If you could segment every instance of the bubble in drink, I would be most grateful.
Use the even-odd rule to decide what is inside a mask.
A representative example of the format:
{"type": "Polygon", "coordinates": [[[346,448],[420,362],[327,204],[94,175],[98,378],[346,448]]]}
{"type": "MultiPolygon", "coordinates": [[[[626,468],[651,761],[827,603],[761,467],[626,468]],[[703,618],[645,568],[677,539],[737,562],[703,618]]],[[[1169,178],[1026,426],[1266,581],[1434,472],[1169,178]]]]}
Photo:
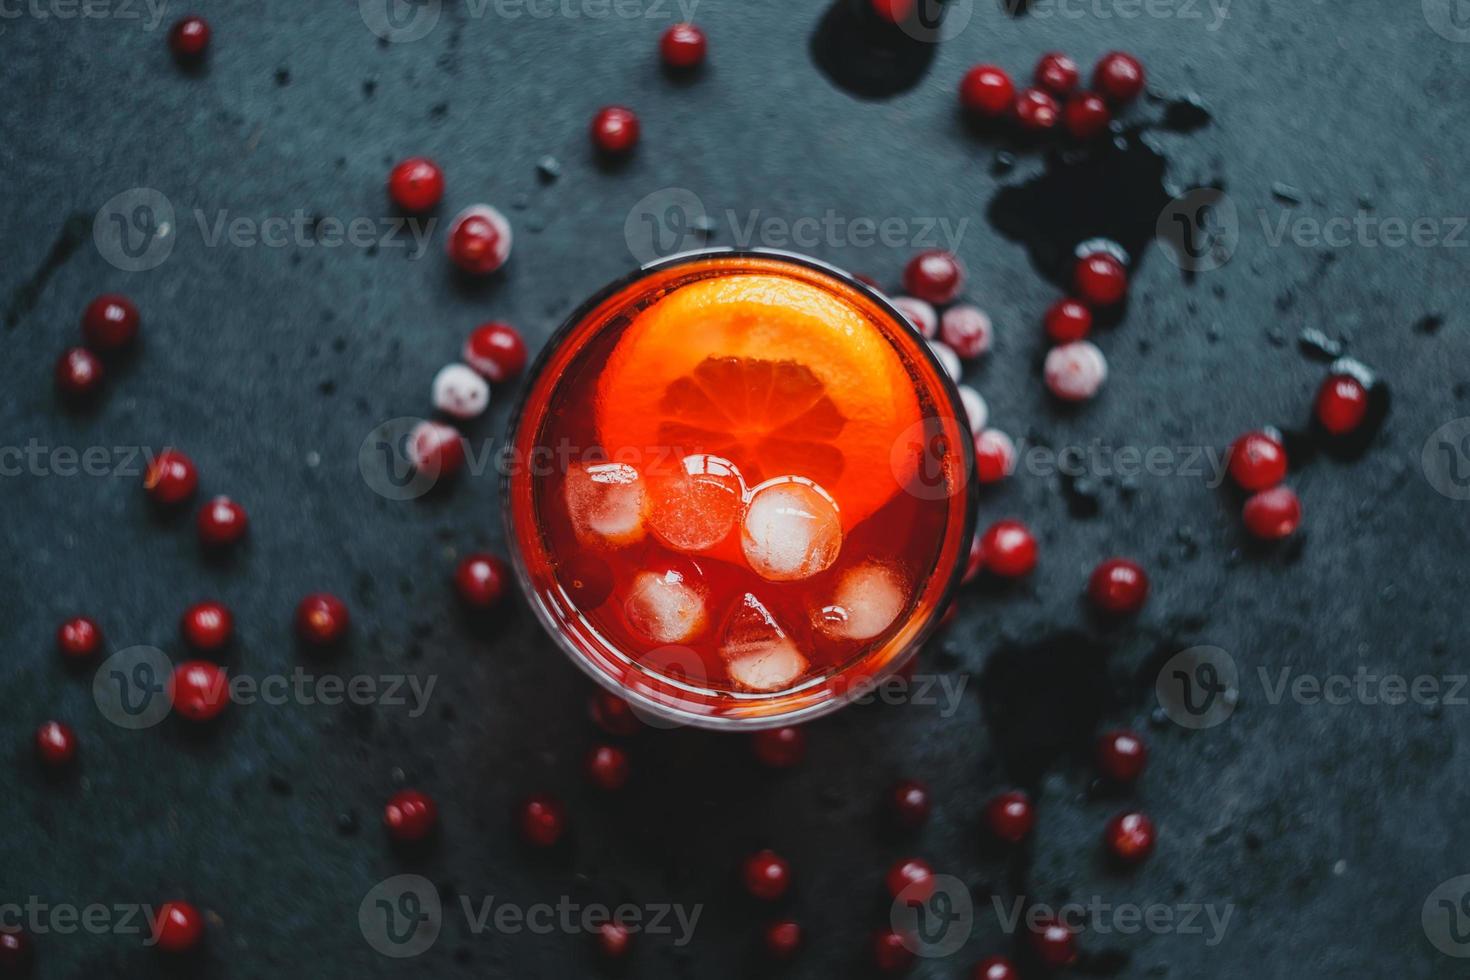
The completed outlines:
{"type": "Polygon", "coordinates": [[[807,661],[765,606],[752,593],[745,593],[728,615],[721,638],[720,652],[726,663],[727,672],[734,683],[747,690],[762,692],[782,690],[797,680],[807,669],[807,661]]]}
{"type": "Polygon", "coordinates": [[[625,602],[625,612],[629,622],[640,634],[658,643],[669,644],[685,642],[703,631],[706,624],[705,593],[693,571],[671,568],[658,571],[639,572],[635,577],[625,602]]]}
{"type": "Polygon", "coordinates": [[[817,485],[801,477],[787,476],[768,481],[754,488],[742,525],[742,549],[748,564],[759,576],[772,581],[793,581],[806,578],[825,570],[836,560],[842,544],[842,528],[836,503],[817,485]]]}
{"type": "Polygon", "coordinates": [[[744,503],[745,486],[740,473],[733,463],[720,457],[706,454],[694,454],[681,459],[674,474],[648,479],[648,525],[656,537],[673,549],[685,552],[700,552],[724,541],[738,522],[744,503]]]}
{"type": "Polygon", "coordinates": [[[851,640],[869,640],[881,634],[895,622],[903,611],[907,602],[907,585],[903,576],[887,566],[876,562],[868,562],[851,569],[843,574],[830,605],[823,607],[813,618],[815,627],[833,638],[851,640]]]}
{"type": "Polygon", "coordinates": [[[631,466],[621,463],[601,463],[575,466],[568,474],[564,494],[569,516],[578,539],[585,544],[602,543],[613,546],[627,545],[642,539],[644,532],[645,486],[637,471],[631,466]]]}

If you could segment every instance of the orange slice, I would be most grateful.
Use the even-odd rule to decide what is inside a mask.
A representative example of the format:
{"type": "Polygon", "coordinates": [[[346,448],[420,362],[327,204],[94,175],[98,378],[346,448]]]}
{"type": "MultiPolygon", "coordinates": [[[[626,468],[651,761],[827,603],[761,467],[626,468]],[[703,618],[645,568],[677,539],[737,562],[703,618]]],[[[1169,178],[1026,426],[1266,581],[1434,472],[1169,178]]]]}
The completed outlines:
{"type": "Polygon", "coordinates": [[[596,414],[599,437],[611,458],[669,466],[690,453],[711,453],[734,461],[750,487],[776,476],[796,475],[815,481],[837,502],[844,528],[851,528],[898,492],[909,474],[894,472],[890,451],[920,416],[913,384],[896,352],[862,312],[814,285],[775,275],[741,273],[705,279],[680,287],[638,315],[615,346],[599,379],[596,414]]]}

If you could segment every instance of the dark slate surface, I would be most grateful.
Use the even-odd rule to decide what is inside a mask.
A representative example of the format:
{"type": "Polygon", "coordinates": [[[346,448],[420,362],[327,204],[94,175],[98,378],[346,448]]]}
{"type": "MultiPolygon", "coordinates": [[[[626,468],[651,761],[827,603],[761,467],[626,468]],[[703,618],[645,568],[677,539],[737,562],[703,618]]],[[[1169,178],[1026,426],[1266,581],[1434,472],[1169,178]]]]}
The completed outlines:
{"type": "MultiPolygon", "coordinates": [[[[818,5],[705,1],[695,14],[712,35],[712,64],[692,82],[666,78],[654,52],[672,5],[630,18],[588,1],[511,19],[518,6],[447,1],[432,32],[410,43],[378,43],[353,3],[201,3],[217,32],[207,68],[180,72],[142,5],[92,8],[144,19],[34,16],[73,8],[48,2],[0,18],[3,444],[44,451],[0,480],[0,634],[6,702],[0,901],[114,905],[188,896],[216,917],[199,977],[584,976],[602,969],[586,936],[474,933],[456,896],[520,905],[557,901],[703,904],[692,944],[645,936],[627,974],[678,977],[863,975],[867,933],[887,917],[879,880],[891,859],[916,852],[973,887],[977,925],[960,954],[917,967],[918,976],[961,977],[980,956],[1010,948],[989,897],[1234,909],[1222,942],[1178,931],[1083,936],[1086,972],[1120,977],[1452,977],[1465,967],[1430,944],[1420,912],[1437,884],[1466,872],[1466,705],[1273,704],[1256,671],[1452,679],[1463,670],[1468,504],[1436,491],[1419,463],[1431,432],[1470,413],[1465,316],[1464,121],[1470,53],[1443,3],[1230,4],[1223,22],[1205,5],[1036,5],[1019,19],[982,0],[959,35],[913,58],[927,73],[893,96],[861,100],[832,84],[811,60],[818,5]],[[633,738],[634,783],[612,798],[584,785],[579,760],[597,735],[583,711],[588,686],[515,603],[488,625],[466,621],[445,581],[457,553],[503,544],[492,474],[409,503],[382,499],[359,476],[358,447],[378,421],[425,412],[429,379],[481,319],[509,318],[538,346],[577,300],[633,266],[623,223],[644,196],[672,187],[697,193],[726,245],[751,218],[967,219],[959,249],[1000,336],[990,360],[969,370],[1002,429],[1054,446],[1220,447],[1253,424],[1302,430],[1325,363],[1296,338],[1313,328],[1377,371],[1393,391],[1392,412],[1366,453],[1348,461],[1295,439],[1306,526],[1294,544],[1249,548],[1231,494],[1187,474],[1064,481],[1032,472],[983,497],[983,519],[1016,514],[1038,527],[1044,557],[1025,586],[967,589],[957,621],[926,653],[921,671],[967,684],[955,712],[917,704],[857,708],[811,726],[806,766],[784,775],[758,769],[744,739],[684,731],[633,738]],[[1120,45],[1145,58],[1157,98],[1129,115],[1146,147],[1119,172],[1121,203],[1104,187],[1097,221],[1144,244],[1128,315],[1100,335],[1114,374],[1098,402],[1059,412],[1038,382],[1047,248],[1071,248],[1066,214],[1049,240],[1023,241],[1072,179],[1017,191],[1048,168],[1032,149],[996,166],[1003,139],[968,131],[955,114],[953,86],[969,63],[991,59],[1023,75],[1041,51],[1061,47],[1085,63],[1120,45]],[[78,610],[100,618],[113,649],[153,643],[177,658],[176,620],[186,604],[213,595],[233,605],[240,634],[226,661],[252,677],[293,671],[438,678],[430,709],[241,705],[207,735],[170,721],[143,732],[113,727],[93,705],[89,672],[64,671],[51,645],[56,623],[78,610]],[[450,176],[443,218],[475,200],[498,203],[517,227],[515,255],[497,279],[469,286],[450,274],[438,227],[423,258],[401,248],[211,245],[197,218],[390,218],[381,187],[390,163],[413,152],[436,156],[450,176]],[[249,547],[221,563],[201,561],[189,519],[158,520],[146,508],[130,449],[173,444],[199,462],[203,492],[235,494],[254,519],[249,547]],[[89,296],[124,290],[143,308],[145,340],[90,415],[62,411],[49,372],[89,296]],[[1160,197],[1207,182],[1226,189],[1240,222],[1230,262],[1187,279],[1147,237],[1160,197]],[[1219,727],[1192,732],[1152,714],[1154,672],[1172,653],[1201,643],[1228,650],[1241,673],[1239,708],[1219,727]],[[405,872],[437,882],[451,911],[436,945],[413,961],[381,957],[359,931],[358,906],[375,882],[405,872]],[[175,209],[172,253],[150,271],[122,272],[93,244],[93,219],[109,199],[138,186],[158,189],[175,209]],[[789,968],[767,968],[752,939],[769,914],[741,894],[733,869],[745,851],[769,844],[794,859],[798,883],[783,909],[807,926],[808,948],[789,968]],[[1092,563],[1113,552],[1139,556],[1154,574],[1155,596],[1134,624],[1110,628],[1087,615],[1079,594],[1092,563]],[[1438,246],[1277,241],[1279,221],[1356,216],[1432,220],[1438,246]],[[313,588],[340,592],[357,617],[352,649],[325,663],[302,657],[289,632],[295,599],[313,588]],[[1096,791],[1085,745],[1095,724],[1143,725],[1153,761],[1135,794],[1096,791]],[[390,850],[377,823],[382,802],[400,783],[424,787],[442,803],[443,837],[424,854],[390,850]],[[988,794],[1020,781],[1039,797],[1035,844],[1011,859],[983,847],[977,817],[988,794]],[[1135,798],[1162,826],[1157,855],[1132,874],[1108,869],[1097,844],[1106,817],[1135,798]],[[509,827],[512,802],[538,788],[563,795],[573,816],[571,843],[551,855],[527,853],[509,827]],[[641,111],[645,141],[626,167],[600,168],[587,150],[586,120],[610,100],[641,111]],[[877,801],[898,775],[927,779],[938,801],[934,819],[911,840],[883,832],[877,801]],[[84,759],[69,778],[45,780],[29,758],[29,732],[53,715],[78,728],[84,759]],[[61,476],[50,450],[101,446],[109,476],[61,476]],[[551,154],[561,178],[543,183],[535,165],[551,154]],[[1198,97],[1212,121],[1175,106],[1198,97]]],[[[163,969],[137,936],[106,931],[35,935],[40,977],[146,977],[163,969]]],[[[804,250],[893,284],[912,247],[844,244],[834,236],[804,250]]],[[[505,387],[473,436],[498,436],[517,392],[505,387]]]]}

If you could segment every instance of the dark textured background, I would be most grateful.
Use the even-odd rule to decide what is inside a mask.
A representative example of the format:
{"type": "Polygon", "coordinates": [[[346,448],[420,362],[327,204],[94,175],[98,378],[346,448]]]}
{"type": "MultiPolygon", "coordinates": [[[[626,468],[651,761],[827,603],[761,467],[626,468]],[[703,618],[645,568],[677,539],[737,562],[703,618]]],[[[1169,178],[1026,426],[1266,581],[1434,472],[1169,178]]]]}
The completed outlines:
{"type": "MultiPolygon", "coordinates": [[[[986,0],[911,90],[863,101],[830,84],[809,57],[818,5],[704,1],[695,15],[712,36],[711,65],[690,84],[659,71],[655,42],[670,16],[506,18],[449,0],[436,30],[415,43],[379,44],[350,2],[202,2],[216,33],[207,69],[190,75],[171,63],[163,33],[131,20],[0,18],[2,440],[6,445],[183,447],[201,467],[201,493],[236,495],[254,521],[248,546],[223,564],[201,561],[190,520],[152,517],[136,476],[0,478],[0,641],[5,696],[0,901],[144,903],[185,896],[216,915],[200,976],[582,976],[601,970],[587,937],[472,935],[455,914],[432,951],[405,963],[379,957],[358,932],[357,903],[380,878],[410,870],[474,898],[704,903],[700,929],[686,950],[649,936],[632,955],[629,974],[680,977],[849,975],[867,970],[866,934],[887,917],[879,882],[891,859],[914,852],[972,884],[981,913],[965,952],[914,972],[941,978],[1008,946],[986,896],[1235,905],[1226,941],[1211,949],[1193,935],[1083,936],[1088,970],[1128,977],[1449,977],[1465,971],[1426,940],[1419,910],[1437,883],[1466,871],[1466,707],[1270,705],[1254,669],[1446,675],[1462,670],[1469,505],[1435,493],[1418,466],[1425,438],[1469,409],[1465,247],[1272,247],[1258,215],[1305,214],[1448,218],[1465,212],[1467,48],[1433,32],[1419,2],[1235,3],[1218,31],[1184,17],[1061,16],[1051,7],[1014,19],[986,0]],[[982,520],[1021,515],[1040,531],[1042,564],[1025,586],[966,590],[957,622],[927,650],[923,668],[970,679],[957,714],[919,705],[858,707],[811,726],[808,763],[786,775],[758,769],[743,738],[649,731],[633,740],[634,781],[620,796],[600,797],[580,777],[580,757],[597,736],[583,709],[589,687],[516,603],[478,627],[459,613],[447,579],[457,553],[502,545],[495,482],[488,473],[416,502],[382,500],[358,475],[357,448],[378,421],[426,411],[429,380],[479,320],[509,318],[536,348],[577,300],[633,266],[622,225],[635,201],[666,186],[693,189],[712,213],[971,218],[959,250],[1000,337],[989,361],[968,370],[1002,429],[1055,444],[1221,447],[1250,425],[1301,426],[1325,366],[1296,344],[1302,328],[1319,328],[1383,375],[1394,410],[1370,450],[1352,463],[1315,453],[1291,475],[1308,515],[1297,542],[1265,552],[1247,547],[1232,497],[1196,476],[1087,481],[1097,512],[1052,478],[1024,474],[984,498],[982,520]],[[1042,171],[1038,153],[994,174],[995,140],[968,132],[955,115],[954,83],[971,62],[991,59],[1024,76],[1040,51],[1062,47],[1085,65],[1113,46],[1139,53],[1161,98],[1200,97],[1214,121],[1190,132],[1151,131],[1174,189],[1216,182],[1240,208],[1241,236],[1233,261],[1190,282],[1153,246],[1136,274],[1129,314],[1101,338],[1114,374],[1095,405],[1059,413],[1038,381],[1040,313],[1055,295],[1024,249],[985,221],[993,195],[1042,171]],[[79,611],[99,618],[113,648],[154,643],[177,657],[176,620],[187,603],[217,595],[238,614],[232,669],[260,675],[301,664],[289,630],[295,600],[313,588],[340,592],[356,616],[351,651],[312,670],[439,677],[432,710],[240,706],[207,735],[171,721],[142,733],[113,728],[92,705],[89,675],[64,671],[52,646],[56,623],[79,611]],[[435,242],[418,262],[396,249],[205,246],[191,212],[384,218],[383,178],[395,159],[431,154],[449,174],[443,216],[481,199],[506,209],[518,233],[509,267],[483,287],[458,282],[435,242]],[[1121,798],[1095,790],[1083,747],[1094,722],[1145,725],[1154,756],[1135,796],[1162,826],[1157,855],[1132,874],[1107,870],[1097,837],[1121,798]],[[51,367],[91,295],[126,291],[144,311],[144,339],[92,414],[67,414],[52,395],[51,367]],[[1196,643],[1225,647],[1247,675],[1238,712],[1223,726],[1196,733],[1149,719],[1157,659],[1196,643]],[[109,197],[142,185],[165,193],[179,214],[176,246],[161,267],[131,275],[109,265],[92,243],[92,217],[109,197]],[[766,844],[794,859],[798,884],[786,905],[810,936],[796,963],[774,971],[753,946],[765,912],[742,895],[732,871],[741,854],[766,844]],[[1138,555],[1154,574],[1153,600],[1133,625],[1106,630],[1079,602],[1087,570],[1110,553],[1138,555]],[[402,782],[426,788],[442,803],[443,837],[426,855],[394,852],[377,824],[382,801],[402,782]],[[982,801],[1019,779],[1039,797],[1041,822],[1029,851],[1007,860],[980,846],[982,801]],[[570,845],[550,855],[527,853],[509,827],[512,802],[537,788],[562,794],[573,817],[570,845]],[[609,172],[590,158],[586,120],[611,100],[639,109],[645,138],[629,165],[609,172]],[[883,789],[901,774],[930,782],[938,812],[912,841],[884,834],[876,814],[883,789]],[[29,758],[30,732],[52,715],[72,722],[83,741],[78,771],[47,781],[29,758]],[[1010,706],[1006,753],[987,721],[986,702],[1010,706]],[[540,184],[534,165],[546,153],[562,161],[559,181],[540,184]]],[[[38,935],[39,976],[154,976],[158,958],[133,936],[38,935]]],[[[910,249],[823,247],[815,254],[893,284],[910,249]]],[[[501,388],[476,437],[500,433],[516,393],[501,388]]],[[[1130,118],[1157,120],[1164,103],[1149,102],[1130,118]]]]}

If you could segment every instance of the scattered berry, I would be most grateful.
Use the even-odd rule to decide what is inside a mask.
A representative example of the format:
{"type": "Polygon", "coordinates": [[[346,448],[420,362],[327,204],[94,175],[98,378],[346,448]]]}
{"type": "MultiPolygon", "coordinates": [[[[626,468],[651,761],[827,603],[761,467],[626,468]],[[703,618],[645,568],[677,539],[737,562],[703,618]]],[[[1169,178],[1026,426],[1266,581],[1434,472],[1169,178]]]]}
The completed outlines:
{"type": "Polygon", "coordinates": [[[754,897],[763,901],[775,901],[785,894],[790,885],[791,871],[789,863],[783,858],[771,850],[762,850],[747,857],[742,866],[742,877],[747,891],[754,897]]]}
{"type": "Polygon", "coordinates": [[[56,365],[54,375],[58,391],[66,398],[79,402],[95,396],[99,392],[104,376],[104,368],[97,356],[85,348],[73,347],[63,352],[56,365]]]}
{"type": "Polygon", "coordinates": [[[295,617],[296,630],[301,640],[315,647],[327,647],[339,643],[345,636],[350,624],[350,615],[347,606],[336,596],[326,593],[312,593],[303,598],[297,606],[295,617]]]}
{"type": "Polygon", "coordinates": [[[481,204],[464,209],[452,222],[448,238],[447,249],[450,259],[464,271],[473,275],[487,275],[496,271],[504,264],[510,255],[513,236],[509,223],[502,213],[490,206],[481,204]]]}
{"type": "Polygon", "coordinates": [[[502,599],[510,581],[510,570],[503,560],[489,554],[478,553],[466,556],[457,566],[455,574],[455,585],[462,600],[471,607],[484,610],[494,608],[502,599]]]}
{"type": "Polygon", "coordinates": [[[932,304],[923,300],[908,296],[898,296],[890,300],[893,306],[900,311],[918,333],[926,339],[932,339],[937,336],[939,325],[939,317],[932,304]]]}
{"type": "Polygon", "coordinates": [[[451,477],[459,472],[465,462],[466,452],[463,438],[458,431],[451,426],[435,421],[427,420],[417,424],[409,435],[407,447],[410,461],[417,470],[436,478],[451,477]]]}
{"type": "Polygon", "coordinates": [[[596,938],[599,950],[606,959],[619,959],[626,955],[632,941],[632,934],[628,927],[618,922],[603,922],[598,925],[596,938]]]}
{"type": "Polygon", "coordinates": [[[599,110],[593,119],[591,127],[592,141],[599,152],[611,156],[621,156],[631,151],[638,142],[641,127],[638,117],[632,110],[619,106],[608,106],[599,110]]]}
{"type": "Polygon", "coordinates": [[[172,901],[161,904],[152,925],[152,939],[158,949],[171,954],[187,953],[197,947],[204,937],[205,923],[203,916],[193,905],[180,901],[172,901]]]}
{"type": "Polygon", "coordinates": [[[993,835],[1004,843],[1015,844],[1027,837],[1033,828],[1035,819],[1034,808],[1028,796],[1021,791],[1010,791],[994,797],[987,805],[985,812],[986,822],[993,835]]]}
{"type": "Polygon", "coordinates": [[[1131,864],[1141,862],[1151,853],[1155,842],[1155,829],[1151,820],[1141,812],[1125,812],[1117,815],[1108,824],[1103,838],[1109,852],[1120,861],[1131,864]]]}
{"type": "Polygon", "coordinates": [[[986,568],[992,573],[1007,578],[1014,578],[1026,575],[1034,569],[1037,561],[1037,544],[1028,527],[1019,521],[1003,520],[991,525],[984,534],[982,544],[985,555],[986,568]]]}
{"type": "Polygon", "coordinates": [[[431,390],[432,403],[437,411],[461,420],[473,419],[484,413],[489,404],[491,392],[488,382],[478,373],[464,364],[453,363],[441,368],[432,381],[431,390]]]}
{"type": "Polygon", "coordinates": [[[1300,525],[1302,514],[1301,504],[1296,493],[1288,487],[1279,486],[1256,493],[1247,500],[1243,509],[1243,518],[1248,531],[1254,536],[1263,540],[1278,540],[1290,536],[1300,525]]]}
{"type": "Polygon", "coordinates": [[[1063,122],[1069,134],[1079,142],[1090,140],[1106,130],[1112,118],[1111,112],[1105,100],[1093,92],[1081,92],[1068,99],[1063,108],[1063,122]]]}
{"type": "Polygon", "coordinates": [[[626,701],[610,692],[599,689],[589,699],[589,714],[595,724],[609,734],[617,736],[630,736],[638,733],[643,725],[626,701]]]}
{"type": "Polygon", "coordinates": [[[212,720],[224,710],[230,699],[229,681],[225,670],[210,661],[194,660],[182,663],[174,670],[169,683],[169,694],[175,711],[189,721],[202,722],[212,720]]]}
{"type": "Polygon", "coordinates": [[[29,935],[17,927],[7,926],[5,930],[0,930],[0,976],[9,977],[24,977],[30,975],[34,962],[34,952],[29,935]]]}
{"type": "Polygon", "coordinates": [[[1001,481],[1013,472],[1017,457],[1016,447],[1010,437],[998,429],[986,428],[976,437],[974,445],[976,457],[976,479],[984,485],[1001,481]]]}
{"type": "Polygon", "coordinates": [[[1097,746],[1097,763],[1100,770],[1110,779],[1117,783],[1126,784],[1134,782],[1141,774],[1147,761],[1148,751],[1143,739],[1132,731],[1119,729],[1106,732],[1100,737],[1097,746]]]}
{"type": "Polygon", "coordinates": [[[1089,341],[1081,340],[1055,347],[1047,354],[1044,364],[1044,380],[1049,391],[1062,400],[1076,402],[1093,398],[1106,380],[1108,373],[1106,359],[1098,347],[1089,341]]]}
{"type": "Polygon", "coordinates": [[[1096,65],[1093,78],[1093,87],[1111,103],[1120,104],[1132,101],[1142,92],[1146,81],[1145,71],[1141,63],[1130,54],[1116,51],[1105,55],[1096,65]]]}
{"type": "Polygon", "coordinates": [[[779,960],[786,960],[794,956],[800,946],[802,936],[799,924],[789,920],[770,923],[763,932],[763,944],[768,954],[773,958],[779,960]]]}
{"type": "Polygon", "coordinates": [[[890,792],[890,808],[899,825],[909,829],[915,829],[926,821],[930,813],[931,803],[929,792],[925,784],[916,780],[906,779],[896,784],[890,792]]]}
{"type": "Polygon", "coordinates": [[[913,963],[914,955],[907,945],[903,936],[892,930],[883,930],[873,934],[872,949],[875,965],[880,972],[889,973],[897,973],[908,969],[913,963]]]}
{"type": "Polygon", "coordinates": [[[39,726],[35,734],[35,748],[38,759],[47,766],[53,768],[61,768],[70,764],[74,759],[77,749],[77,738],[73,729],[64,723],[57,721],[48,721],[39,726]]]}
{"type": "Polygon", "coordinates": [[[481,325],[472,332],[466,342],[462,354],[463,361],[492,382],[503,382],[515,376],[524,368],[527,358],[526,346],[519,332],[507,323],[493,321],[481,325]]]}
{"type": "Polygon", "coordinates": [[[767,767],[778,769],[794,767],[801,762],[805,754],[806,737],[803,730],[793,725],[761,731],[752,734],[752,748],[758,760],[767,767]]]}
{"type": "Polygon", "coordinates": [[[1029,936],[1032,948],[1041,963],[1051,969],[1062,969],[1075,962],[1077,955],[1074,937],[1071,929],[1057,919],[1049,919],[1032,926],[1029,936]]]}
{"type": "Polygon", "coordinates": [[[1352,376],[1343,374],[1333,374],[1326,379],[1318,393],[1315,404],[1316,417],[1326,431],[1335,436],[1345,435],[1358,428],[1366,415],[1368,407],[1368,393],[1362,383],[1352,376]]]}
{"type": "Polygon", "coordinates": [[[927,343],[947,376],[957,383],[962,379],[963,366],[958,355],[948,345],[936,340],[931,340],[927,343]]]}
{"type": "Polygon", "coordinates": [[[622,788],[626,783],[629,776],[630,767],[627,753],[619,747],[608,745],[595,746],[590,752],[586,761],[586,769],[589,779],[599,788],[608,791],[614,791],[622,788]]]}
{"type": "Polygon", "coordinates": [[[963,289],[966,276],[964,267],[956,255],[944,250],[935,249],[921,252],[909,260],[905,267],[903,275],[903,286],[908,293],[931,304],[943,304],[951,302],[963,289]]]}
{"type": "Polygon", "coordinates": [[[393,840],[405,843],[421,841],[436,828],[438,816],[437,807],[433,799],[418,790],[406,789],[395,794],[387,803],[384,810],[384,825],[393,840]]]}
{"type": "Polygon", "coordinates": [[[1060,109],[1056,99],[1048,92],[1035,88],[1025,88],[1016,97],[1013,112],[1016,120],[1023,129],[1037,132],[1051,130],[1058,121],[1060,109]]]}
{"type": "Polygon", "coordinates": [[[667,29],[660,38],[660,53],[665,64],[673,69],[686,70],[696,67],[704,61],[707,51],[707,38],[702,29],[691,23],[676,23],[667,29]]]}
{"type": "Polygon", "coordinates": [[[102,648],[102,632],[94,620],[86,617],[75,617],[62,623],[57,629],[57,646],[62,655],[69,660],[79,660],[92,657],[102,648]]]}
{"type": "Polygon", "coordinates": [[[981,961],[976,967],[973,973],[972,980],[1019,980],[1019,975],[1011,960],[1002,956],[994,956],[981,961]]]}
{"type": "Polygon", "coordinates": [[[1034,79],[1038,86],[1058,97],[1066,97],[1076,88],[1080,75],[1076,61],[1061,52],[1049,52],[1042,55],[1035,68],[1034,79]]]}
{"type": "Polygon", "coordinates": [[[200,509],[197,519],[198,536],[205,546],[215,548],[227,546],[241,540],[248,528],[248,517],[243,507],[229,497],[220,495],[211,499],[200,509]]]}
{"type": "Polygon", "coordinates": [[[86,345],[94,351],[109,352],[127,347],[135,340],[140,324],[140,316],[136,307],[127,297],[116,294],[103,294],[91,301],[84,311],[82,319],[82,333],[86,345]]]}
{"type": "Polygon", "coordinates": [[[179,60],[196,60],[203,57],[207,49],[211,36],[211,29],[207,21],[197,16],[187,16],[175,22],[168,35],[169,47],[179,60]]]}
{"type": "Polygon", "coordinates": [[[1265,490],[1277,485],[1286,477],[1288,466],[1286,451],[1279,438],[1271,432],[1257,430],[1246,433],[1235,442],[1229,452],[1229,474],[1242,489],[1249,491],[1265,490]]]}
{"type": "Polygon", "coordinates": [[[444,190],[444,174],[434,161],[425,157],[412,157],[401,162],[391,170],[388,182],[388,192],[391,199],[399,208],[409,212],[425,212],[436,206],[442,198],[444,190]]]}
{"type": "Polygon", "coordinates": [[[1006,114],[1011,108],[1015,99],[1015,87],[1009,75],[998,66],[982,64],[971,68],[962,79],[959,90],[961,104],[968,111],[980,116],[993,118],[1006,114]]]}
{"type": "Polygon", "coordinates": [[[1074,286],[1080,299],[1092,306],[1108,306],[1118,303],[1126,294],[1128,286],[1127,272],[1122,262],[1115,256],[1106,252],[1093,252],[1079,258],[1074,271],[1074,286]]]}
{"type": "Polygon", "coordinates": [[[551,847],[561,839],[565,829],[565,812],[561,802],[544,794],[531,797],[524,802],[520,810],[519,823],[522,835],[530,843],[539,847],[551,847]]]}
{"type": "Polygon", "coordinates": [[[993,327],[989,316],[977,307],[969,304],[958,304],[946,310],[940,320],[940,339],[964,359],[974,359],[988,352],[993,343],[993,327]]]}
{"type": "Polygon", "coordinates": [[[964,384],[956,386],[972,437],[978,436],[985,428],[989,418],[988,411],[988,405],[982,396],[972,387],[964,384]]]}
{"type": "Polygon", "coordinates": [[[1051,306],[1044,316],[1044,328],[1048,337],[1058,345],[1079,341],[1086,337],[1091,330],[1093,318],[1090,308],[1080,301],[1069,298],[1063,298],[1051,306]]]}
{"type": "Polygon", "coordinates": [[[233,632],[233,617],[229,610],[219,602],[207,601],[193,605],[185,611],[180,622],[180,633],[185,642],[193,649],[201,652],[216,651],[228,644],[233,632]]]}
{"type": "Polygon", "coordinates": [[[191,460],[181,452],[166,448],[151,461],[145,473],[144,488],[153,502],[164,507],[176,505],[190,498],[196,491],[198,480],[197,472],[191,460]]]}
{"type": "Polygon", "coordinates": [[[1148,595],[1149,583],[1147,575],[1141,566],[1129,559],[1111,558],[1098,564],[1091,575],[1088,586],[1088,594],[1095,607],[1104,613],[1117,614],[1132,614],[1141,609],[1148,595]]]}
{"type": "Polygon", "coordinates": [[[885,876],[885,885],[891,897],[896,899],[908,889],[913,888],[910,896],[926,903],[935,888],[934,873],[930,865],[920,858],[899,859],[892,865],[885,876]]]}

